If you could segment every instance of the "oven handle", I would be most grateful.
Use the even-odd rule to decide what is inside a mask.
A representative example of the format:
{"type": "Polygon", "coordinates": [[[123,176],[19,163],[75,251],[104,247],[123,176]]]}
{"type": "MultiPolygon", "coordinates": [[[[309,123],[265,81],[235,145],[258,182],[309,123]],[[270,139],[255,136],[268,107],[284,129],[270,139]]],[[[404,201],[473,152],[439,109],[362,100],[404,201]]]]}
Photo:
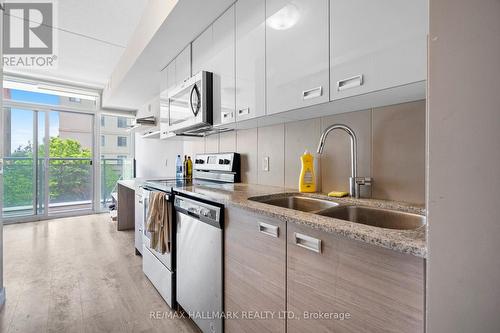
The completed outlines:
{"type": "Polygon", "coordinates": [[[196,117],[200,109],[200,97],[199,90],[196,84],[196,83],[192,86],[190,94],[190,106],[193,113],[195,117],[196,117]],[[196,108],[193,104],[193,94],[196,93],[197,99],[198,103],[197,101],[196,108]]]}

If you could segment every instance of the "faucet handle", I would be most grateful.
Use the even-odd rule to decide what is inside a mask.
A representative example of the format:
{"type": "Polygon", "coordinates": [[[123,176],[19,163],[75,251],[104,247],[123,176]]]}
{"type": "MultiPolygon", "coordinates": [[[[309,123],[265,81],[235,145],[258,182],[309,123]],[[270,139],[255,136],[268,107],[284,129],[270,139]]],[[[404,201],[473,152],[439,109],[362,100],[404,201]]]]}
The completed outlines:
{"type": "Polygon", "coordinates": [[[360,198],[360,187],[363,186],[371,186],[373,181],[374,180],[370,177],[349,177],[350,193],[351,196],[356,198],[360,198]]]}
{"type": "Polygon", "coordinates": [[[355,184],[358,185],[371,186],[373,181],[373,178],[371,177],[355,177],[355,184]]]}

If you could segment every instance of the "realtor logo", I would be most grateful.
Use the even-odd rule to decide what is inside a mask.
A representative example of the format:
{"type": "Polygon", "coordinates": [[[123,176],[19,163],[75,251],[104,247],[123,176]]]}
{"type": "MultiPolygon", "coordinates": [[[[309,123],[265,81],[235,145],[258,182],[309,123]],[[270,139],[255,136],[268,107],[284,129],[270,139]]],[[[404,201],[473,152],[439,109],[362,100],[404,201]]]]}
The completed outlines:
{"type": "Polygon", "coordinates": [[[3,62],[5,66],[21,67],[54,67],[54,61],[57,57],[54,54],[54,3],[48,0],[41,2],[21,2],[11,1],[4,3],[3,38],[3,62]]]}

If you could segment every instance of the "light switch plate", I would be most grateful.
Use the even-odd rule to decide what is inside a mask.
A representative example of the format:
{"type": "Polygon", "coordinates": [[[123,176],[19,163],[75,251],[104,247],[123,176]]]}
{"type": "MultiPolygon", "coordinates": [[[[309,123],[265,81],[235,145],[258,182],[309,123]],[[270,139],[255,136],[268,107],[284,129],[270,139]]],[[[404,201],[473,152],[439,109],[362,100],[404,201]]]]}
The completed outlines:
{"type": "Polygon", "coordinates": [[[267,156],[263,158],[263,171],[269,172],[269,157],[267,156]]]}

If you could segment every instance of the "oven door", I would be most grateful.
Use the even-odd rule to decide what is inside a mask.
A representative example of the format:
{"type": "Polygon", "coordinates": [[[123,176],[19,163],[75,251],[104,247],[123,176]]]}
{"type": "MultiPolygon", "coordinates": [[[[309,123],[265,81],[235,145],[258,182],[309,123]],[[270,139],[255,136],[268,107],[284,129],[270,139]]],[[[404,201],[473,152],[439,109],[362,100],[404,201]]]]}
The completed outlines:
{"type": "Polygon", "coordinates": [[[213,75],[209,72],[201,71],[196,75],[187,80],[170,93],[168,99],[168,131],[173,132],[177,134],[181,134],[185,131],[197,128],[211,126],[213,122],[213,75]]]}
{"type": "MultiPolygon", "coordinates": [[[[165,253],[163,254],[150,247],[151,239],[151,234],[148,230],[147,225],[148,225],[149,203],[151,197],[156,191],[148,189],[144,189],[143,193],[144,213],[144,220],[143,235],[144,247],[148,249],[154,256],[160,260],[165,267],[172,271],[172,257],[173,247],[172,245],[170,253],[165,253]]],[[[174,209],[171,195],[167,193],[161,192],[165,194],[165,200],[167,200],[169,214],[168,217],[170,225],[170,239],[173,244],[173,237],[172,233],[173,225],[173,209],[174,209]]]]}

